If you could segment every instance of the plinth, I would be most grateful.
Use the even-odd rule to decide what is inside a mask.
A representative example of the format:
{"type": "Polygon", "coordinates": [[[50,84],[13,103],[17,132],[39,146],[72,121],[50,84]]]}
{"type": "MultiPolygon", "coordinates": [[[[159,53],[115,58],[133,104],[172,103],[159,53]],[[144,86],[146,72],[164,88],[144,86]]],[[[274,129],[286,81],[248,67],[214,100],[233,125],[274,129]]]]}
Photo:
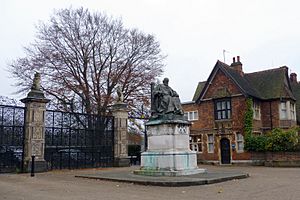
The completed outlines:
{"type": "Polygon", "coordinates": [[[133,173],[141,175],[158,176],[178,176],[195,174],[199,173],[203,173],[207,170],[203,169],[199,169],[197,166],[197,159],[196,152],[190,150],[189,145],[189,129],[190,123],[184,120],[154,120],[146,123],[147,128],[148,144],[148,150],[141,154],[141,168],[133,173]]]}

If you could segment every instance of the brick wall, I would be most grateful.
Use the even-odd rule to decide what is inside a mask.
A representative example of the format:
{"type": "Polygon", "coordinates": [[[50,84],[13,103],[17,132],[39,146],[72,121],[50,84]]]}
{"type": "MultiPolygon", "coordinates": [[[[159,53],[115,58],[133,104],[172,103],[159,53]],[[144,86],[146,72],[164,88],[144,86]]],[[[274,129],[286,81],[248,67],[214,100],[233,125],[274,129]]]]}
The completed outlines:
{"type": "Polygon", "coordinates": [[[269,129],[277,127],[279,127],[279,105],[280,101],[278,100],[275,100],[273,101],[262,102],[261,105],[261,111],[262,127],[269,129]]]}
{"type": "Polygon", "coordinates": [[[215,76],[215,77],[209,87],[204,97],[204,99],[212,98],[220,88],[227,88],[228,92],[232,95],[239,94],[241,93],[238,87],[234,84],[232,80],[225,75],[222,71],[218,70],[218,71],[215,76]]]}
{"type": "Polygon", "coordinates": [[[300,167],[300,152],[252,152],[251,155],[251,160],[255,161],[260,160],[262,165],[273,167],[300,167]]]}
{"type": "Polygon", "coordinates": [[[244,120],[246,108],[246,99],[244,96],[240,96],[238,97],[234,97],[231,99],[232,103],[232,126],[234,130],[242,132],[244,127],[244,120]]]}
{"type": "Polygon", "coordinates": [[[269,161],[300,161],[300,152],[266,152],[266,160],[269,161]]]}

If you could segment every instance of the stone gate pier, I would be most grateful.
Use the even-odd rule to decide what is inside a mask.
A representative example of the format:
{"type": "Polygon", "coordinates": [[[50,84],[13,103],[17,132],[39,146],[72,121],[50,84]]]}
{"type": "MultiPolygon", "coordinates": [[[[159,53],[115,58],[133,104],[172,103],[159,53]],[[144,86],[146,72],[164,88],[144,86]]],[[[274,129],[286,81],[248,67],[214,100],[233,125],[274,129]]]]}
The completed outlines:
{"type": "Polygon", "coordinates": [[[28,172],[31,168],[32,162],[32,156],[35,156],[35,172],[42,172],[47,171],[47,164],[44,158],[45,140],[45,120],[46,104],[50,101],[45,98],[44,94],[41,90],[40,83],[40,74],[36,73],[34,77],[33,85],[32,85],[31,89],[26,98],[22,99],[21,98],[21,102],[25,103],[26,110],[25,119],[25,124],[24,159],[24,170],[28,172]]]}

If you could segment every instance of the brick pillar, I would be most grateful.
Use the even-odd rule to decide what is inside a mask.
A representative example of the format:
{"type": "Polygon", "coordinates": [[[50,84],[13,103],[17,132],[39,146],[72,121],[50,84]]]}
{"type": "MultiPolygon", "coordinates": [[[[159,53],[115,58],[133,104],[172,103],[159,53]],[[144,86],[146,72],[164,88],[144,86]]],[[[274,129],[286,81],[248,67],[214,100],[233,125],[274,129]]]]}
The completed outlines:
{"type": "Polygon", "coordinates": [[[28,94],[26,98],[22,99],[21,98],[21,102],[25,103],[26,110],[25,121],[25,137],[24,142],[25,140],[24,149],[24,170],[29,172],[31,168],[31,157],[35,155],[35,171],[40,172],[47,171],[47,164],[44,158],[45,138],[45,119],[46,105],[50,100],[46,99],[43,93],[40,89],[40,74],[36,73],[31,90],[28,94]]]}
{"type": "Polygon", "coordinates": [[[115,119],[114,120],[114,155],[115,159],[114,166],[121,167],[131,166],[130,165],[130,160],[128,156],[128,133],[127,135],[128,129],[128,113],[127,104],[122,102],[118,102],[112,106],[112,113],[115,119]]]}

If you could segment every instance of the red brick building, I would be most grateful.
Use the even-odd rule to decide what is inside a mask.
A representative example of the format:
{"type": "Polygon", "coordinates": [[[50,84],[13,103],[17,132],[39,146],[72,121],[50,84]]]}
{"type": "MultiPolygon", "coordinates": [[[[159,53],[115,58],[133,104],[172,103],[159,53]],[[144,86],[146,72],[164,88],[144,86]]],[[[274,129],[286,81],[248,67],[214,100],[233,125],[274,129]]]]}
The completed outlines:
{"type": "Polygon", "coordinates": [[[253,134],[263,134],[267,131],[277,127],[284,128],[289,128],[297,125],[297,118],[299,125],[300,113],[300,84],[297,80],[297,75],[293,72],[289,78],[287,66],[251,73],[244,73],[242,67],[239,56],[230,66],[218,60],[207,80],[199,83],[195,92],[192,102],[187,102],[182,105],[186,115],[192,123],[190,139],[191,149],[198,152],[198,162],[204,162],[220,164],[227,164],[251,162],[251,155],[244,151],[244,121],[246,109],[246,100],[251,97],[253,104],[253,134]]]}

